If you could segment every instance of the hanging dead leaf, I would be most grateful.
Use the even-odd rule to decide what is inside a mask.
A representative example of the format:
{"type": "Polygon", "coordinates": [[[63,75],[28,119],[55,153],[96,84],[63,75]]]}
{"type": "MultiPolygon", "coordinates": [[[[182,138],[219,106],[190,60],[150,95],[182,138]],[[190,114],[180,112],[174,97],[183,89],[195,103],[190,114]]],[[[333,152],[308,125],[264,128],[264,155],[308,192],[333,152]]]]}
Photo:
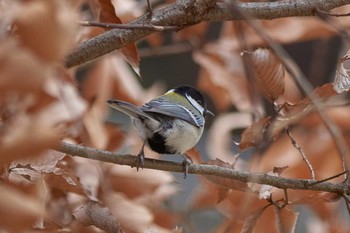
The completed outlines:
{"type": "Polygon", "coordinates": [[[79,207],[73,214],[76,219],[83,224],[87,226],[93,225],[103,230],[108,233],[124,233],[123,229],[121,228],[120,224],[117,219],[111,212],[108,208],[97,202],[93,202],[91,201],[84,205],[79,207]]]}
{"type": "Polygon", "coordinates": [[[242,228],[241,233],[253,233],[258,220],[259,220],[260,216],[262,215],[264,211],[268,206],[264,206],[252,212],[244,222],[244,224],[242,228]]]}
{"type": "Polygon", "coordinates": [[[275,207],[275,211],[277,219],[277,224],[278,232],[281,233],[294,233],[295,231],[296,226],[299,214],[293,211],[286,208],[287,207],[281,208],[275,207]]]}
{"type": "Polygon", "coordinates": [[[244,150],[250,147],[258,146],[262,141],[266,132],[266,130],[268,126],[271,122],[271,117],[269,116],[264,118],[263,118],[256,122],[251,125],[251,126],[244,130],[241,136],[241,141],[238,147],[242,150],[244,150]]]}
{"type": "Polygon", "coordinates": [[[131,66],[136,74],[140,77],[141,77],[140,68],[140,58],[138,52],[137,47],[135,43],[130,43],[121,49],[121,51],[124,56],[126,60],[131,66]]]}
{"type": "Polygon", "coordinates": [[[253,74],[254,84],[257,89],[266,97],[272,101],[275,101],[278,97],[284,93],[284,68],[279,60],[271,51],[267,49],[262,49],[260,48],[250,53],[246,52],[242,53],[243,58],[247,58],[248,61],[253,70],[253,74]]]}
{"type": "MultiPolygon", "coordinates": [[[[111,1],[112,0],[98,0],[99,4],[101,7],[98,16],[100,22],[105,23],[122,24],[122,22],[120,18],[116,15],[115,9],[111,1]]],[[[131,66],[137,75],[140,76],[140,60],[136,45],[135,43],[130,43],[121,49],[121,51],[124,56],[126,60],[131,66]]],[[[109,29],[104,29],[107,30],[111,30],[109,29]]]]}

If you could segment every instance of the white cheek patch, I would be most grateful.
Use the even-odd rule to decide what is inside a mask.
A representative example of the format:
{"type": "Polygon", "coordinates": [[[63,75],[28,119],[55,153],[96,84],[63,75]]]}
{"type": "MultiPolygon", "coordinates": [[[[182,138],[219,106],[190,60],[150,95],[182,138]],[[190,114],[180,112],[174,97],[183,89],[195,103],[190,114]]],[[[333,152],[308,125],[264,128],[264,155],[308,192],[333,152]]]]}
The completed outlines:
{"type": "Polygon", "coordinates": [[[204,108],[194,99],[190,96],[186,94],[186,97],[191,104],[203,115],[204,113],[204,108]]]}
{"type": "Polygon", "coordinates": [[[175,89],[172,89],[168,91],[164,94],[168,94],[171,93],[175,91],[175,89]]]}

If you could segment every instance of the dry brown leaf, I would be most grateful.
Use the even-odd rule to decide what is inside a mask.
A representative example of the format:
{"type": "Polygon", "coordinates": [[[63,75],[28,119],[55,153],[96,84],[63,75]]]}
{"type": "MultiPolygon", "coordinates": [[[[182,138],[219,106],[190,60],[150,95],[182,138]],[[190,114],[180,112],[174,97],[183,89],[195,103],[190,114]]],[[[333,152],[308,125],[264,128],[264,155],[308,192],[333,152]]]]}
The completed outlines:
{"type": "Polygon", "coordinates": [[[124,232],[120,225],[120,224],[117,219],[111,212],[108,208],[104,206],[97,202],[94,202],[90,201],[85,205],[81,206],[76,210],[75,210],[73,214],[76,219],[80,222],[86,226],[94,225],[95,226],[103,230],[108,233],[122,233],[124,232]]]}
{"type": "Polygon", "coordinates": [[[275,101],[278,97],[284,93],[284,68],[279,60],[271,51],[267,49],[263,49],[259,48],[253,52],[246,52],[242,54],[244,58],[247,58],[248,64],[252,67],[253,73],[253,78],[255,87],[267,98],[271,101],[275,101]]]}
{"type": "Polygon", "coordinates": [[[137,47],[135,43],[130,43],[121,49],[121,51],[124,56],[126,60],[131,66],[136,74],[140,77],[141,77],[140,68],[140,58],[138,52],[137,47]]]}
{"type": "Polygon", "coordinates": [[[259,208],[251,213],[246,219],[242,228],[241,233],[253,233],[258,220],[259,220],[260,216],[262,215],[264,211],[267,207],[265,206],[260,208],[259,208]]]}
{"type": "MultiPolygon", "coordinates": [[[[111,1],[112,0],[98,0],[99,3],[101,7],[98,18],[99,18],[99,22],[105,23],[122,24],[122,23],[121,19],[117,16],[113,5],[111,1]]],[[[140,76],[140,59],[138,53],[137,48],[135,43],[131,43],[122,48],[121,51],[124,56],[126,60],[132,67],[138,76],[140,76]]],[[[104,30],[108,30],[110,29],[106,29],[104,30]]]]}
{"type": "Polygon", "coordinates": [[[296,226],[299,214],[293,211],[286,208],[281,208],[275,207],[276,214],[277,218],[277,224],[278,232],[281,233],[294,233],[295,231],[296,226]]]}
{"type": "Polygon", "coordinates": [[[98,0],[98,2],[100,6],[100,10],[98,13],[99,22],[108,23],[121,24],[122,22],[118,16],[116,15],[114,7],[110,0],[98,0]]]}
{"type": "Polygon", "coordinates": [[[66,155],[56,151],[50,150],[45,153],[42,153],[40,156],[33,159],[24,159],[16,161],[16,163],[12,163],[11,169],[10,170],[11,174],[15,174],[20,175],[29,180],[33,182],[36,182],[41,179],[45,180],[47,187],[60,189],[58,190],[73,192],[78,194],[85,195],[80,183],[79,179],[72,170],[72,169],[65,165],[67,161],[63,161],[66,155]]]}
{"type": "Polygon", "coordinates": [[[60,61],[74,44],[74,39],[77,29],[77,24],[71,22],[77,22],[77,16],[72,9],[68,6],[66,1],[58,0],[47,1],[45,0],[29,0],[31,1],[26,1],[21,4],[15,23],[17,29],[16,32],[23,46],[30,49],[33,53],[39,56],[43,61],[52,62],[60,61]]]}
{"type": "Polygon", "coordinates": [[[241,136],[241,141],[239,145],[240,150],[244,150],[250,147],[259,146],[259,145],[265,138],[266,129],[271,122],[271,117],[269,116],[264,118],[263,118],[256,122],[251,125],[251,126],[244,130],[241,136]]]}
{"type": "MultiPolygon", "coordinates": [[[[232,189],[241,191],[245,192],[249,192],[251,190],[250,189],[246,183],[237,180],[226,178],[208,175],[203,175],[206,179],[212,182],[216,185],[217,185],[221,188],[232,189]]],[[[218,159],[214,160],[210,160],[207,162],[202,163],[202,164],[209,165],[213,165],[217,166],[231,169],[235,169],[233,165],[226,163],[218,159]]]]}

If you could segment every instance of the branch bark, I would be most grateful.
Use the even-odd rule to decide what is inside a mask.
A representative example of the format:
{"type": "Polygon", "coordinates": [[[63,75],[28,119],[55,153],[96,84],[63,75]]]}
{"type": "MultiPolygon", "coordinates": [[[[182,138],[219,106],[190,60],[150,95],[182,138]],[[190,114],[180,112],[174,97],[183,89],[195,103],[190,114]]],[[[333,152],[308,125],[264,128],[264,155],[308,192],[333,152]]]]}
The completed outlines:
{"type": "MultiPolygon", "coordinates": [[[[129,25],[168,26],[176,26],[185,27],[205,21],[222,21],[239,20],[243,19],[242,14],[237,13],[225,3],[217,3],[211,0],[196,0],[194,4],[189,0],[178,1],[161,9],[154,11],[152,15],[147,14],[140,17],[129,23],[129,25]]],[[[157,30],[144,28],[146,29],[116,29],[108,31],[87,41],[82,42],[75,51],[68,55],[65,62],[66,67],[70,68],[84,63],[126,46],[127,44],[135,42],[157,31],[157,30]]],[[[295,16],[313,16],[317,14],[317,10],[327,11],[350,3],[350,0],[336,0],[332,1],[328,0],[306,1],[297,0],[292,2],[288,1],[274,2],[261,2],[241,3],[237,4],[238,11],[257,19],[272,19],[295,16]]]]}
{"type": "MultiPolygon", "coordinates": [[[[192,164],[188,168],[188,173],[191,174],[210,175],[238,180],[244,182],[249,182],[268,185],[282,189],[288,189],[309,190],[329,192],[336,193],[340,195],[350,195],[350,187],[345,183],[338,184],[329,182],[319,182],[314,180],[304,179],[294,179],[274,176],[263,173],[255,173],[235,170],[217,166],[216,165],[192,164]]],[[[61,152],[80,157],[127,166],[136,167],[139,161],[138,156],[130,155],[121,155],[111,152],[82,146],[68,143],[63,141],[57,150],[61,152]]],[[[176,162],[145,158],[144,164],[144,168],[158,170],[183,173],[183,164],[176,162]]]]}

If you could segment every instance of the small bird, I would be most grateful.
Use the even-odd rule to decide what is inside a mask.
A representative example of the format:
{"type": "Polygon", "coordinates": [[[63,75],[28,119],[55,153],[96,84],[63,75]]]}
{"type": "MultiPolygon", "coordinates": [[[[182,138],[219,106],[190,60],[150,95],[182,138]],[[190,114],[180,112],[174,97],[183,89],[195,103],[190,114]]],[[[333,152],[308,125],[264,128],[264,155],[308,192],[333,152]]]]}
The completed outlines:
{"type": "Polygon", "coordinates": [[[185,178],[188,171],[188,166],[191,162],[183,154],[196,145],[202,135],[205,123],[205,116],[214,116],[214,114],[206,108],[206,104],[201,92],[190,86],[180,86],[166,92],[165,94],[155,98],[140,107],[137,107],[130,103],[117,100],[108,100],[107,103],[110,107],[118,110],[130,116],[139,136],[143,140],[143,145],[138,155],[140,159],[141,167],[143,166],[144,160],[144,147],[145,145],[154,151],[160,154],[181,154],[185,158],[184,162],[185,178]]]}

